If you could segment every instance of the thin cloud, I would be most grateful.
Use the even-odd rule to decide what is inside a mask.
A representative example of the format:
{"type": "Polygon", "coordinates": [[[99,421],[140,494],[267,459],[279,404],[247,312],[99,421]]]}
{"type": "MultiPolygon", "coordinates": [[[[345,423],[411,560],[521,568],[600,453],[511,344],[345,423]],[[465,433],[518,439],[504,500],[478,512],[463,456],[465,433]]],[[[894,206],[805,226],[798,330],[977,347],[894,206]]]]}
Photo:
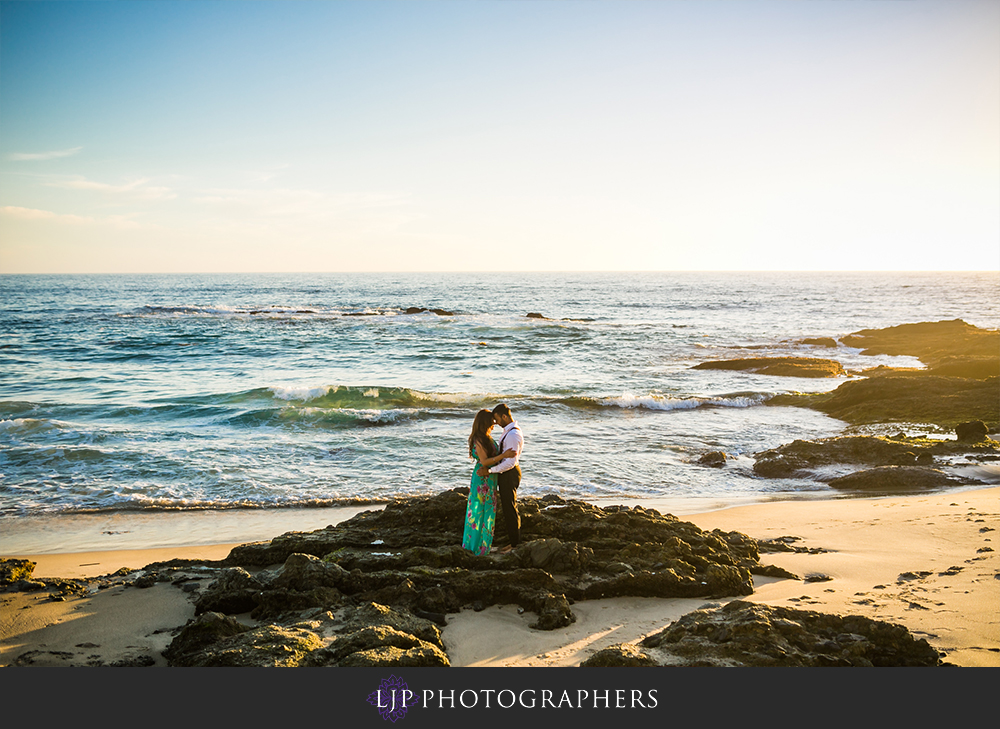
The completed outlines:
{"type": "Polygon", "coordinates": [[[407,196],[382,193],[352,193],[338,194],[302,189],[232,189],[214,188],[201,191],[200,197],[193,198],[196,203],[217,208],[239,211],[242,216],[248,213],[258,216],[290,216],[335,217],[376,208],[394,207],[407,204],[407,196]]]}
{"type": "Polygon", "coordinates": [[[14,206],[0,207],[0,215],[22,220],[50,220],[57,223],[73,225],[108,225],[118,228],[138,228],[142,226],[138,223],[123,216],[116,215],[99,218],[69,214],[56,213],[51,211],[14,206]]]}
{"type": "Polygon", "coordinates": [[[147,200],[158,199],[173,199],[177,195],[168,187],[147,187],[148,178],[140,178],[121,185],[115,185],[79,178],[70,180],[46,183],[47,186],[69,189],[97,191],[112,194],[120,194],[147,200]]]}
{"type": "Polygon", "coordinates": [[[58,150],[36,153],[12,153],[8,156],[10,160],[19,161],[33,161],[48,160],[71,156],[76,154],[82,150],[82,145],[68,150],[58,150]]]}

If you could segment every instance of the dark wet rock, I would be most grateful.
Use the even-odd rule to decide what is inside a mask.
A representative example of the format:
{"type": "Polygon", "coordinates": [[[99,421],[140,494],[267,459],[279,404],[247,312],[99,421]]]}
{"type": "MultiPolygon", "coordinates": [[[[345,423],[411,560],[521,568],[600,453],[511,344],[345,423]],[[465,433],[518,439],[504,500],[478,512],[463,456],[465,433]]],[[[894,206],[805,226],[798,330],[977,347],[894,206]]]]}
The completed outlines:
{"type": "Polygon", "coordinates": [[[230,617],[217,612],[206,612],[187,623],[163,652],[163,656],[168,659],[169,665],[193,665],[185,662],[188,656],[196,654],[205,648],[227,638],[248,632],[251,628],[230,617]]]}
{"type": "Polygon", "coordinates": [[[0,559],[0,586],[8,586],[19,581],[29,580],[37,563],[28,560],[16,559],[6,559],[0,559]]]}
{"type": "Polygon", "coordinates": [[[314,618],[286,623],[275,623],[249,627],[218,613],[205,613],[187,624],[164,652],[170,666],[258,666],[262,667],[331,666],[448,666],[449,662],[443,648],[440,631],[432,623],[382,605],[368,603],[357,607],[339,608],[336,613],[328,611],[314,611],[314,618]]]}
{"type": "Polygon", "coordinates": [[[868,469],[830,480],[828,485],[838,489],[889,493],[947,488],[976,482],[951,476],[937,469],[920,466],[880,466],[875,468],[868,469]]]}
{"type": "Polygon", "coordinates": [[[897,435],[892,437],[860,436],[843,436],[812,441],[798,440],[755,455],[754,472],[761,476],[773,478],[786,478],[812,476],[814,471],[823,467],[840,464],[872,466],[909,465],[931,463],[935,457],[961,455],[986,455],[1000,452],[1000,443],[990,440],[972,444],[914,438],[897,435]]]}
{"type": "MultiPolygon", "coordinates": [[[[205,667],[295,667],[304,665],[313,652],[322,648],[323,643],[317,634],[302,628],[273,625],[262,625],[208,644],[196,652],[164,654],[170,666],[205,667]]],[[[167,651],[174,646],[172,642],[167,651]]]]}
{"type": "Polygon", "coordinates": [[[705,454],[699,458],[698,463],[702,465],[713,467],[721,467],[725,465],[728,456],[723,451],[714,451],[705,454]]]}
{"type": "Polygon", "coordinates": [[[634,644],[616,644],[616,645],[600,650],[580,664],[581,667],[654,667],[660,665],[650,655],[634,644]]]}
{"type": "Polygon", "coordinates": [[[781,394],[767,402],[771,405],[791,405],[813,408],[853,424],[889,422],[926,422],[949,428],[968,420],[982,420],[992,431],[1000,425],[1000,331],[976,328],[959,319],[950,321],[905,324],[890,328],[862,330],[843,337],[840,342],[847,346],[861,348],[865,355],[906,355],[919,358],[927,368],[897,368],[882,366],[862,371],[866,379],[846,382],[831,393],[807,395],[781,394]]]}
{"type": "Polygon", "coordinates": [[[320,587],[336,588],[343,584],[349,577],[348,571],[334,562],[324,561],[312,555],[299,553],[292,553],[285,561],[281,569],[276,573],[267,576],[263,575],[269,589],[286,589],[302,591],[306,591],[320,587]]]}
{"type": "MultiPolygon", "coordinates": [[[[349,606],[372,601],[411,613],[448,614],[475,602],[482,605],[513,604],[539,615],[535,624],[540,630],[568,625],[574,618],[569,604],[574,600],[618,596],[732,596],[752,593],[752,574],[770,570],[761,564],[755,540],[737,532],[707,531],[654,510],[621,506],[602,508],[580,501],[568,501],[555,496],[521,499],[522,543],[507,555],[476,556],[460,547],[468,489],[458,489],[433,496],[390,503],[383,511],[366,511],[339,525],[309,533],[292,532],[270,541],[237,547],[226,562],[252,567],[286,561],[280,573],[268,571],[258,575],[263,583],[252,618],[286,619],[308,608],[330,608],[335,602],[349,606]]],[[[495,533],[504,533],[501,519],[495,533]]]]}
{"type": "Polygon", "coordinates": [[[829,337],[821,337],[817,338],[806,338],[798,341],[801,344],[831,348],[835,348],[838,346],[838,342],[834,339],[829,337]]]}
{"type": "Polygon", "coordinates": [[[988,440],[988,429],[985,423],[980,420],[975,420],[962,423],[956,425],[955,430],[957,440],[963,442],[976,442],[988,440]]]}
{"type": "Polygon", "coordinates": [[[25,579],[27,580],[19,580],[8,585],[6,589],[14,591],[25,592],[33,592],[47,589],[46,582],[39,580],[25,579]]]}
{"type": "Polygon", "coordinates": [[[146,574],[139,577],[133,582],[133,586],[140,588],[149,588],[154,586],[158,580],[158,575],[155,573],[146,574]]]}
{"type": "Polygon", "coordinates": [[[748,371],[756,374],[791,377],[822,378],[844,376],[846,372],[841,364],[834,360],[818,358],[796,357],[766,357],[702,362],[691,369],[714,369],[748,371]]]}
{"type": "Polygon", "coordinates": [[[451,662],[441,648],[423,641],[410,634],[399,631],[387,626],[371,626],[334,641],[330,646],[314,653],[310,658],[309,665],[322,666],[361,667],[449,667],[451,662]]]}
{"type": "Polygon", "coordinates": [[[526,318],[548,320],[548,317],[545,317],[543,314],[535,312],[531,312],[526,314],[526,318]]]}
{"type": "Polygon", "coordinates": [[[371,667],[388,666],[429,667],[450,665],[447,656],[440,647],[422,640],[411,634],[386,625],[372,625],[336,638],[328,645],[310,656],[308,664],[316,666],[367,666],[371,667]]]}
{"type": "Polygon", "coordinates": [[[813,408],[834,417],[853,424],[903,422],[920,422],[952,427],[961,422],[978,419],[995,429],[1000,421],[1000,378],[994,377],[984,380],[926,375],[922,377],[888,376],[855,380],[845,382],[832,392],[812,395],[781,394],[770,399],[767,405],[789,405],[813,408]]]}
{"type": "Polygon", "coordinates": [[[783,579],[789,579],[798,580],[799,576],[784,568],[774,565],[763,565],[755,571],[754,574],[783,579]]]}
{"type": "Polygon", "coordinates": [[[412,307],[408,307],[404,312],[406,314],[415,314],[428,312],[436,314],[440,316],[454,316],[454,312],[439,308],[412,307]]]}
{"type": "Polygon", "coordinates": [[[527,566],[538,568],[553,573],[578,573],[588,565],[593,557],[593,550],[573,542],[564,542],[555,538],[544,538],[530,541],[525,544],[525,552],[522,558],[527,566]]]}
{"type": "Polygon", "coordinates": [[[258,621],[284,619],[308,609],[315,608],[331,609],[342,602],[342,593],[335,588],[319,586],[310,590],[294,590],[283,588],[261,590],[255,597],[256,604],[250,612],[250,617],[258,621]]]}
{"type": "Polygon", "coordinates": [[[944,377],[956,377],[978,379],[985,379],[1000,376],[1000,357],[994,356],[971,356],[949,357],[942,358],[928,368],[928,374],[944,377]]]}
{"type": "Polygon", "coordinates": [[[348,612],[340,629],[344,632],[353,632],[371,625],[384,625],[414,636],[425,642],[443,649],[440,629],[431,621],[375,603],[366,603],[348,612]]]}
{"type": "MultiPolygon", "coordinates": [[[[262,588],[260,581],[242,568],[234,567],[223,571],[219,576],[198,599],[195,610],[196,615],[209,612],[236,614],[252,611],[258,604],[257,598],[262,588]]],[[[185,583],[182,588],[186,588],[192,583],[185,583]]]]}
{"type": "Polygon", "coordinates": [[[541,606],[537,609],[538,620],[529,627],[540,630],[552,630],[570,625],[576,621],[576,617],[572,612],[566,596],[561,594],[557,595],[551,594],[544,597],[541,606]]]}
{"type": "Polygon", "coordinates": [[[431,547],[454,547],[461,544],[468,490],[457,489],[439,494],[433,498],[416,500],[402,499],[391,502],[380,511],[369,510],[337,525],[310,532],[289,532],[268,541],[237,546],[230,553],[225,562],[243,566],[265,566],[283,563],[293,552],[322,557],[346,548],[356,548],[368,552],[385,552],[394,549],[418,546],[431,547]],[[454,518],[455,511],[461,511],[462,517],[456,522],[454,518]]]}
{"type": "Polygon", "coordinates": [[[948,321],[926,322],[900,325],[882,329],[864,329],[841,338],[841,342],[848,347],[861,348],[864,355],[904,355],[913,356],[930,365],[949,357],[963,356],[1000,358],[1000,331],[983,329],[968,324],[960,319],[948,321]]]}
{"type": "Polygon", "coordinates": [[[715,610],[700,610],[685,615],[664,629],[640,641],[637,648],[655,661],[656,665],[695,666],[868,666],[890,667],[942,665],[938,652],[923,639],[918,640],[903,626],[853,615],[841,616],[752,603],[737,600],[715,610]]]}
{"type": "Polygon", "coordinates": [[[804,582],[809,583],[821,582],[830,581],[833,579],[831,576],[821,573],[808,573],[804,578],[804,582]]]}

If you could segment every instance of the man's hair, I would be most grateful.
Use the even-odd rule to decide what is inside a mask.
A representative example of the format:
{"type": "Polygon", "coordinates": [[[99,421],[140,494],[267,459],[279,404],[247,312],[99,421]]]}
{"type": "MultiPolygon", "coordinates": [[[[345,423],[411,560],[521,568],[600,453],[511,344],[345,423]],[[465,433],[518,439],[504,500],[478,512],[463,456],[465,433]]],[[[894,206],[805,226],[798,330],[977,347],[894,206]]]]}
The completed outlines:
{"type": "Polygon", "coordinates": [[[498,416],[511,417],[511,412],[509,407],[506,404],[502,403],[494,407],[492,411],[494,416],[498,416]]]}

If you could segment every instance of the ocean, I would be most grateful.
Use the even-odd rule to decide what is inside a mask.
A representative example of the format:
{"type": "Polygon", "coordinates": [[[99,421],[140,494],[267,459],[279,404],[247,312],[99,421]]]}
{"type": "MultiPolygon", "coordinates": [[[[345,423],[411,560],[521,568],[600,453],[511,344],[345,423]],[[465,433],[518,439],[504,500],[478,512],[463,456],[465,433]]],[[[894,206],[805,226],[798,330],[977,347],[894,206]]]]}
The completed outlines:
{"type": "MultiPolygon", "coordinates": [[[[506,401],[524,432],[522,497],[550,494],[618,504],[660,499],[713,507],[750,501],[837,496],[825,483],[807,479],[763,479],[752,473],[753,454],[791,441],[879,430],[855,427],[812,410],[766,405],[777,392],[826,392],[846,379],[805,379],[690,368],[706,360],[759,356],[816,356],[837,359],[850,371],[879,365],[920,366],[912,357],[868,356],[844,346],[831,349],[798,343],[805,337],[839,337],[860,329],[960,318],[979,327],[1000,327],[999,273],[483,273],[166,275],[3,275],[0,286],[0,554],[121,547],[113,525],[153,520],[176,526],[175,542],[248,540],[246,525],[280,534],[292,512],[304,528],[321,528],[327,508],[367,508],[397,497],[425,495],[469,484],[467,441],[475,411],[506,401]],[[721,450],[734,457],[720,470],[697,464],[702,454],[721,450]],[[206,533],[183,533],[199,522],[212,525],[206,533]]],[[[948,438],[950,434],[917,424],[893,424],[890,430],[948,438]]]]}

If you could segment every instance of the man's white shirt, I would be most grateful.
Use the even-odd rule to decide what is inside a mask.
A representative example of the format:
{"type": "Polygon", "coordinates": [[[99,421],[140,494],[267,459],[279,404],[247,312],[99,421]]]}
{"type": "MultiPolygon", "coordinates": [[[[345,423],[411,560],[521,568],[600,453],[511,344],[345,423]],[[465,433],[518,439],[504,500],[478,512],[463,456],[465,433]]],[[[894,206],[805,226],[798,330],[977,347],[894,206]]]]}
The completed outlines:
{"type": "Polygon", "coordinates": [[[523,436],[517,422],[514,421],[504,428],[500,441],[500,453],[512,448],[516,449],[516,453],[514,457],[505,459],[488,469],[490,473],[501,473],[509,470],[515,467],[519,462],[519,458],[523,445],[523,436]]]}

